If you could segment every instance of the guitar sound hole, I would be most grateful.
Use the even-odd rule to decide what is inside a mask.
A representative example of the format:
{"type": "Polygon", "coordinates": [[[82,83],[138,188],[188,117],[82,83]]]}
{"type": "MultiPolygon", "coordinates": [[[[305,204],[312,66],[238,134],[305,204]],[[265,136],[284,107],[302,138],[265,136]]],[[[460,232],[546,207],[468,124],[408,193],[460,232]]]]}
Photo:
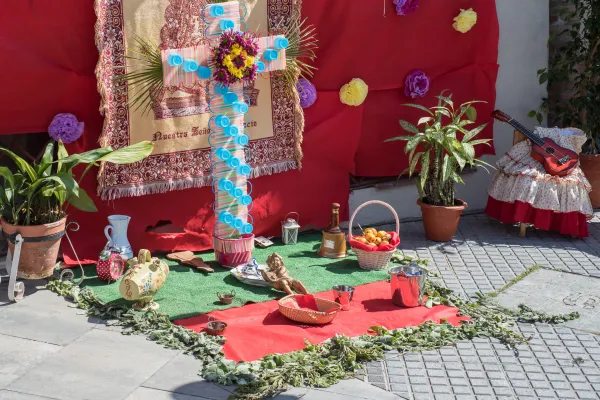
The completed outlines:
{"type": "Polygon", "coordinates": [[[546,153],[550,154],[554,154],[555,153],[555,149],[551,147],[548,147],[545,149],[546,153]]]}

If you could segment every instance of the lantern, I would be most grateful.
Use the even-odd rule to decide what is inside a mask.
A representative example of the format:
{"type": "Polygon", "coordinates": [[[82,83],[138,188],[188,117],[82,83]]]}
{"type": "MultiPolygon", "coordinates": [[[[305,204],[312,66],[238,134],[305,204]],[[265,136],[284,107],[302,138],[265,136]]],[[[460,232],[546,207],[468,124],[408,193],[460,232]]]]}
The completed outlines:
{"type": "Polygon", "coordinates": [[[293,212],[287,214],[285,219],[282,223],[282,240],[284,244],[296,244],[298,237],[298,233],[300,226],[296,220],[292,218],[288,218],[291,214],[295,214],[297,219],[299,219],[298,213],[293,212]]]}

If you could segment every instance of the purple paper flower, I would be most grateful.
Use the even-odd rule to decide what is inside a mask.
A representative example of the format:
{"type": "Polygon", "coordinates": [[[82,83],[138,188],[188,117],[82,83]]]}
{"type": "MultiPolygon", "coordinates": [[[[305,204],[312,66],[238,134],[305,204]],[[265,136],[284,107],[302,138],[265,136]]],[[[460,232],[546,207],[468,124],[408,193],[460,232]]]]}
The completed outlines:
{"type": "Polygon", "coordinates": [[[55,116],[48,128],[49,135],[56,141],[61,140],[63,143],[68,144],[73,142],[80,138],[84,129],[84,123],[78,121],[74,115],[69,113],[60,113],[55,116]]]}
{"type": "Polygon", "coordinates": [[[396,11],[398,15],[403,16],[407,15],[417,10],[418,6],[418,1],[420,0],[393,0],[393,4],[394,3],[396,7],[396,11]]]}
{"type": "Polygon", "coordinates": [[[429,89],[430,85],[430,80],[428,76],[422,71],[417,70],[410,73],[407,77],[405,83],[405,96],[412,98],[421,98],[425,96],[429,89]]]}
{"type": "Polygon", "coordinates": [[[311,82],[304,78],[300,78],[297,83],[296,87],[298,91],[300,99],[300,104],[302,108],[307,108],[313,105],[317,98],[317,92],[315,86],[311,82]]]}

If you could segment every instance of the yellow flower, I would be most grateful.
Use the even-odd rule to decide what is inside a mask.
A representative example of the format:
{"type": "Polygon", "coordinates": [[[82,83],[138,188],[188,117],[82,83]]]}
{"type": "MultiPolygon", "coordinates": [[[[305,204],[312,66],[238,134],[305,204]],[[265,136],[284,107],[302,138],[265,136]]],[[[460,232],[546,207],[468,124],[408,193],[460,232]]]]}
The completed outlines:
{"type": "Polygon", "coordinates": [[[367,96],[368,92],[368,86],[362,79],[358,78],[354,78],[348,83],[343,86],[340,90],[340,101],[344,104],[354,106],[358,106],[362,104],[365,100],[367,96]]]}
{"type": "Polygon", "coordinates": [[[477,23],[477,13],[471,8],[467,10],[461,9],[460,14],[453,20],[455,21],[453,25],[454,29],[462,33],[465,33],[471,30],[473,26],[477,23]]]}

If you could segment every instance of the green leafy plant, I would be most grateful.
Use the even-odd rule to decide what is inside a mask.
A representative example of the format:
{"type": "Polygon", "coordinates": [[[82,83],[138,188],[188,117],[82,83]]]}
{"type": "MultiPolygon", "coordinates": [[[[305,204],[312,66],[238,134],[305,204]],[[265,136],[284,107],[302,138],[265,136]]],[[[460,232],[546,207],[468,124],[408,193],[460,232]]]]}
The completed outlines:
{"type": "Polygon", "coordinates": [[[476,111],[473,105],[483,101],[472,101],[464,103],[456,108],[452,100],[452,95],[446,97],[443,92],[438,97],[438,105],[430,108],[415,104],[403,104],[406,106],[420,109],[428,114],[421,118],[416,126],[404,120],[399,121],[402,128],[413,135],[392,137],[385,142],[398,141],[407,141],[405,148],[405,153],[409,153],[409,167],[400,174],[408,172],[410,177],[420,164],[419,178],[416,182],[420,200],[427,204],[437,206],[455,206],[455,183],[464,183],[458,172],[468,166],[480,166],[487,170],[486,166],[492,166],[475,157],[475,146],[481,144],[489,145],[490,139],[474,139],[488,124],[484,124],[471,129],[467,126],[474,124],[477,117],[476,111]]]}
{"type": "Polygon", "coordinates": [[[600,73],[600,2],[596,0],[563,0],[565,7],[559,10],[558,17],[565,22],[566,28],[560,32],[551,36],[548,43],[554,50],[549,63],[549,68],[544,68],[537,71],[540,84],[547,84],[550,93],[566,93],[562,99],[544,98],[539,110],[533,110],[529,112],[529,117],[535,117],[541,124],[543,117],[543,112],[549,112],[553,123],[566,127],[571,126],[579,127],[588,134],[588,141],[583,149],[586,154],[598,154],[600,150],[600,73]]]}
{"type": "Polygon", "coordinates": [[[273,34],[284,34],[289,41],[289,45],[286,51],[286,68],[283,74],[284,78],[288,84],[294,85],[299,77],[308,78],[313,76],[316,68],[308,63],[316,60],[316,55],[315,51],[318,47],[318,41],[316,37],[316,28],[312,25],[308,25],[305,19],[301,19],[299,14],[291,18],[286,25],[281,24],[273,30],[273,34]]]}
{"type": "Polygon", "coordinates": [[[128,69],[130,72],[120,75],[115,78],[115,82],[119,84],[127,83],[131,89],[131,93],[127,104],[135,110],[141,109],[143,114],[148,113],[152,108],[153,101],[159,97],[160,93],[163,89],[163,70],[161,50],[157,44],[150,40],[147,40],[140,37],[135,37],[132,45],[128,47],[130,55],[126,56],[129,62],[128,69]]]}
{"type": "Polygon", "coordinates": [[[101,161],[119,164],[128,164],[142,160],[151,154],[154,146],[151,142],[145,141],[140,143],[114,150],[110,147],[101,148],[78,154],[69,155],[62,142],[50,141],[46,147],[44,153],[39,162],[29,163],[8,149],[0,147],[0,151],[9,157],[16,166],[15,174],[7,167],[0,167],[0,175],[2,182],[0,189],[0,214],[6,222],[17,225],[38,225],[56,222],[66,216],[66,209],[69,204],[82,211],[91,212],[97,211],[96,207],[90,197],[79,185],[92,166],[99,165],[101,161]],[[73,169],[80,164],[88,164],[77,180],[73,169]]]}
{"type": "MultiPolygon", "coordinates": [[[[108,321],[106,325],[126,327],[122,333],[143,335],[167,348],[182,350],[198,359],[201,373],[204,379],[224,385],[239,385],[229,399],[256,400],[279,394],[291,386],[327,387],[353,375],[365,367],[363,363],[383,358],[385,351],[397,350],[401,353],[436,349],[478,337],[496,338],[516,352],[519,344],[527,343],[530,339],[514,329],[517,322],[541,322],[553,324],[560,323],[578,318],[580,314],[550,315],[534,311],[523,305],[519,305],[518,310],[510,310],[493,303],[488,296],[480,296],[476,301],[466,300],[434,280],[430,272],[423,293],[434,300],[433,305],[440,304],[457,307],[460,315],[470,317],[455,327],[444,319],[438,324],[428,320],[420,325],[390,330],[378,325],[370,328],[372,334],[351,338],[340,334],[320,344],[306,343],[305,349],[285,354],[270,354],[255,362],[237,362],[225,359],[222,352],[223,338],[195,332],[184,327],[172,324],[167,315],[151,311],[144,313],[135,312],[124,304],[103,304],[89,287],[81,288],[73,282],[51,279],[46,288],[74,301],[79,308],[87,310],[87,315],[108,321]]],[[[396,263],[409,264],[414,259],[398,254],[396,263]]],[[[421,265],[425,265],[427,260],[415,260],[421,265]]]]}

